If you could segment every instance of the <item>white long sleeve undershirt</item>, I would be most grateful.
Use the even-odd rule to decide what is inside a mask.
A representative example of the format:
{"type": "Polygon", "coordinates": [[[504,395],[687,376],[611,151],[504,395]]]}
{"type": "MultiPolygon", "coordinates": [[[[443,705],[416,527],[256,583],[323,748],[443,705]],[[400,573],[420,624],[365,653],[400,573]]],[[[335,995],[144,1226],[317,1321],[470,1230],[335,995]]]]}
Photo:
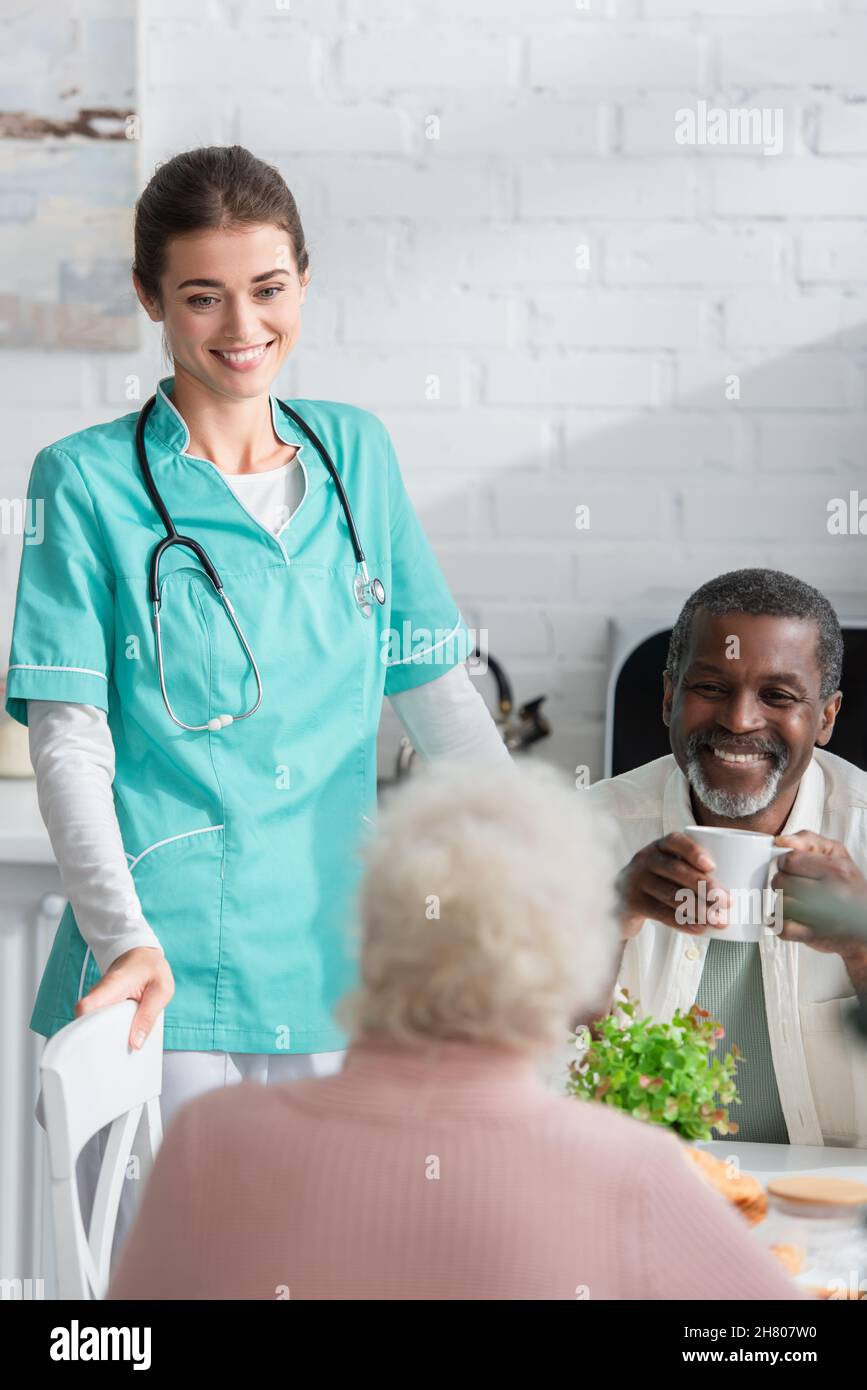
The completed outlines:
{"type": "MultiPolygon", "coordinates": [[[[116,958],[134,947],[163,948],[142,912],[117,819],[112,790],[116,754],[105,712],[92,705],[30,699],[27,704],[30,754],[36,776],[38,803],[60,872],[62,884],[80,930],[103,976],[116,958]]],[[[512,761],[486,704],[463,663],[422,685],[388,698],[419,753],[424,759],[461,758],[485,765],[512,761]]],[[[298,505],[301,470],[291,464],[263,475],[224,475],[248,510],[270,529],[279,530],[298,505]]]]}

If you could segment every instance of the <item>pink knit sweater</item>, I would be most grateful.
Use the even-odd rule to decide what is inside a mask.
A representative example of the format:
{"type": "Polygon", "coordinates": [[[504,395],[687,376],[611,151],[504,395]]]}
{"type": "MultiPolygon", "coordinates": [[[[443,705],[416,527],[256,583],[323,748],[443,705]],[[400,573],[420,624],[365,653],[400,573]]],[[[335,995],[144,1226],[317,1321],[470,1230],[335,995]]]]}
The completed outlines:
{"type": "Polygon", "coordinates": [[[350,1046],[341,1074],[271,1086],[243,1083],[203,1095],[182,1107],[169,1127],[108,1293],[110,1299],[707,1299],[784,1299],[802,1296],[745,1223],[693,1168],[675,1136],[598,1105],[558,1095],[541,1080],[530,1057],[458,1040],[434,1044],[422,1054],[370,1035],[350,1046]]]}

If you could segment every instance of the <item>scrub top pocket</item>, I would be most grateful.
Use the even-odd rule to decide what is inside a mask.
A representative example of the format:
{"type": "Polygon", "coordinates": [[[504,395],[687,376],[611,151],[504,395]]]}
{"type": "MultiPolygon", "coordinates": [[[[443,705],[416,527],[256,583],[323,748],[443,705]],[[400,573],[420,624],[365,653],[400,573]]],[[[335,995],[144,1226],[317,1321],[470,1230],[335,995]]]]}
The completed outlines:
{"type": "Polygon", "coordinates": [[[204,1036],[212,1030],[201,1021],[213,1013],[220,945],[223,881],[224,827],[220,825],[182,833],[143,849],[129,866],[145,916],[160,941],[175,978],[175,993],[166,1010],[166,1025],[192,1027],[198,1022],[204,1036]]]}
{"type": "MultiPolygon", "coordinates": [[[[180,834],[148,847],[135,857],[130,856],[130,870],[145,916],[158,938],[175,976],[176,992],[167,1009],[166,1020],[181,1021],[184,1013],[193,1018],[199,990],[206,989],[205,999],[213,999],[213,979],[208,984],[204,962],[216,960],[219,939],[224,828],[217,826],[180,834]],[[188,995],[192,976],[197,991],[188,995]]],[[[102,976],[89,947],[80,998],[89,992],[102,976]]]]}

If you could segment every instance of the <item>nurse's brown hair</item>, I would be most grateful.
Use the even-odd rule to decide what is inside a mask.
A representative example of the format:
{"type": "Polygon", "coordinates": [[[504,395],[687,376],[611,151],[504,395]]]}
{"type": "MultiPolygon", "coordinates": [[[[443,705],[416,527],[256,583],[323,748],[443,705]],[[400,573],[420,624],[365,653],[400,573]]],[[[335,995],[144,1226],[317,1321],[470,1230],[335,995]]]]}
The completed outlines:
{"type": "Polygon", "coordinates": [[[173,237],[196,232],[247,225],[274,224],[284,230],[290,239],[298,272],[303,279],[309,260],[303,229],[295,200],[279,171],[240,145],[202,147],[180,153],[159,166],[135,204],[133,271],[137,274],[146,295],[161,305],[160,283],[167,264],[167,245],[173,237]]]}

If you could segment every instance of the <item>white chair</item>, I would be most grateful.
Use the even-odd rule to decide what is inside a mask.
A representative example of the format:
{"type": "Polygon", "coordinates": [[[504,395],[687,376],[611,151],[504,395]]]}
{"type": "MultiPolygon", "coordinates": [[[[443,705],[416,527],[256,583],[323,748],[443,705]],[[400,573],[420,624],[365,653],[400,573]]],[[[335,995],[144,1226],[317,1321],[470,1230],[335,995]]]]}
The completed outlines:
{"type": "Polygon", "coordinates": [[[134,1000],[124,1000],[71,1022],[48,1040],[41,1057],[40,1072],[55,1231],[59,1299],[104,1299],[109,1284],[112,1244],[128,1158],[134,1144],[142,1165],[141,1181],[136,1184],[136,1205],[163,1137],[159,1099],[162,1084],[163,1016],[162,1011],[141,1050],[130,1049],[128,1039],[137,1005],[134,1000]],[[108,1123],[112,1123],[99,1173],[89,1231],[85,1234],[76,1177],[76,1162],[85,1143],[108,1123]]]}

